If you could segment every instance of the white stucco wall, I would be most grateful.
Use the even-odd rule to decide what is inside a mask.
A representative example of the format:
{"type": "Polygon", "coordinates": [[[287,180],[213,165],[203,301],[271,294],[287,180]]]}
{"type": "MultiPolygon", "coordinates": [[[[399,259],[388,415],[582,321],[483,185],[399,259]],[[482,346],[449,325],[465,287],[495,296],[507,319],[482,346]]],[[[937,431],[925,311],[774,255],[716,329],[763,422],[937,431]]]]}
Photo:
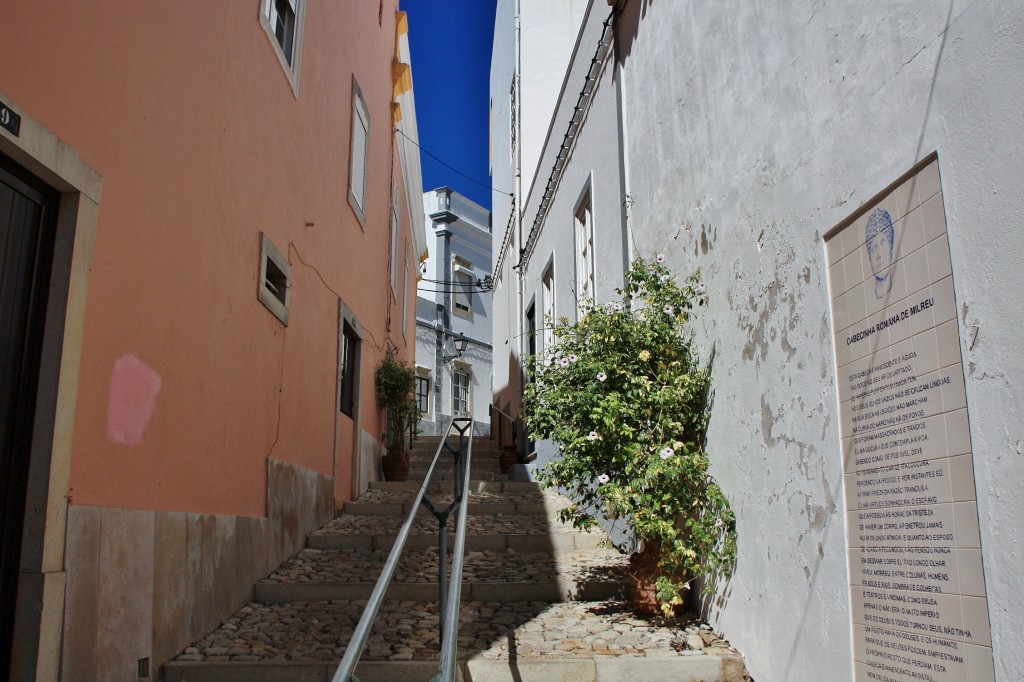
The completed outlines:
{"type": "Polygon", "coordinates": [[[559,94],[580,26],[587,9],[588,0],[521,0],[523,46],[520,53],[522,115],[521,120],[523,187],[526,192],[537,173],[544,174],[543,169],[538,170],[537,165],[547,135],[550,118],[559,94]]]}
{"type": "Polygon", "coordinates": [[[496,287],[493,295],[495,315],[493,323],[494,338],[499,340],[495,349],[494,376],[495,400],[506,408],[519,388],[520,318],[523,313],[518,276],[511,268],[518,262],[518,251],[523,239],[515,219],[510,220],[514,228],[506,235],[512,212],[512,195],[518,195],[516,206],[521,213],[538,169],[539,158],[548,134],[552,111],[562,88],[567,66],[590,0],[498,0],[490,72],[492,197],[494,236],[493,244],[496,287]],[[518,69],[520,79],[517,93],[518,111],[515,154],[510,144],[511,116],[509,91],[518,69]],[[509,254],[498,267],[500,249],[507,244],[509,254]],[[521,33],[517,37],[517,11],[521,33]]]}
{"type": "Polygon", "coordinates": [[[937,150],[947,214],[965,372],[997,680],[1018,680],[1023,669],[1024,593],[1020,528],[1024,518],[1024,423],[1020,406],[1024,377],[1018,339],[1024,319],[1020,188],[1024,180],[1021,95],[1024,90],[1024,17],[1019,4],[986,0],[933,3],[902,1],[841,3],[651,2],[632,0],[623,19],[630,181],[636,247],[643,253],[665,252],[681,276],[700,266],[711,301],[697,325],[699,344],[713,360],[714,401],[708,446],[717,476],[733,503],[739,518],[740,557],[737,573],[711,611],[715,623],[748,658],[748,668],[757,682],[852,679],[852,655],[835,382],[822,235],[931,152],[937,150]]]}

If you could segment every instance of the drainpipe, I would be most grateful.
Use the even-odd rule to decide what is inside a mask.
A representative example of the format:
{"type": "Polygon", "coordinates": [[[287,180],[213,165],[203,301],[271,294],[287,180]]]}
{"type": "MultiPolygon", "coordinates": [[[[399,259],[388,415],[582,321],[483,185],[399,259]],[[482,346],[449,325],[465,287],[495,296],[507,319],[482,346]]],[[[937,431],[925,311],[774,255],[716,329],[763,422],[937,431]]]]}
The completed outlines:
{"type": "MultiPolygon", "coordinates": [[[[521,249],[523,242],[522,212],[523,207],[522,188],[522,106],[523,96],[521,84],[521,0],[515,0],[515,87],[516,97],[513,105],[516,109],[516,144],[514,164],[514,181],[515,185],[513,207],[515,215],[516,252],[513,257],[521,263],[521,249]]],[[[516,322],[519,366],[518,391],[520,401],[513,416],[517,417],[525,384],[526,360],[524,345],[526,341],[523,327],[525,312],[525,277],[524,268],[515,269],[517,285],[516,310],[516,322]]],[[[526,454],[521,452],[520,456],[526,454]]]]}
{"type": "Polygon", "coordinates": [[[621,68],[621,56],[618,32],[620,25],[619,18],[628,4],[629,0],[625,0],[616,8],[612,35],[614,50],[613,78],[616,86],[618,141],[620,184],[620,194],[622,198],[621,216],[623,261],[623,277],[629,269],[634,248],[631,220],[631,202],[628,155],[626,149],[628,138],[624,86],[625,70],[621,68]]]}

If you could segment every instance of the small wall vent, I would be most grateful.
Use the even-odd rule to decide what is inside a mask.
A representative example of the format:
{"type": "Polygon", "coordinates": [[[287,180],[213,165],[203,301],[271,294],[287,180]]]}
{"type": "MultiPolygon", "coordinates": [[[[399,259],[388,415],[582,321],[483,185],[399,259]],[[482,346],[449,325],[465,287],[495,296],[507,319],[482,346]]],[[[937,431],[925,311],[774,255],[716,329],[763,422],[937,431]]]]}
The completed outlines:
{"type": "Polygon", "coordinates": [[[290,303],[291,281],[291,268],[285,257],[270,240],[265,233],[261,233],[261,243],[260,264],[258,298],[283,324],[288,325],[288,314],[290,303]]]}

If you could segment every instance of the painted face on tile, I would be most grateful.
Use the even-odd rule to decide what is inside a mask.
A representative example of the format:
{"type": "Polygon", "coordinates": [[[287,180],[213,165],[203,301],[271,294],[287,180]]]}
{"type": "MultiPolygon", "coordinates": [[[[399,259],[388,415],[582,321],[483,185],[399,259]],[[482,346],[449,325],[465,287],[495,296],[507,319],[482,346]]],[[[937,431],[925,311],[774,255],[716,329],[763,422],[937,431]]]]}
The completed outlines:
{"type": "Polygon", "coordinates": [[[892,262],[895,232],[890,215],[886,210],[879,208],[873,211],[868,220],[865,232],[865,237],[869,260],[873,273],[877,280],[884,280],[889,274],[889,268],[892,262]]]}
{"type": "Polygon", "coordinates": [[[892,259],[892,245],[891,240],[886,233],[877,233],[868,243],[868,249],[869,259],[873,273],[877,277],[883,277],[887,275],[887,271],[892,259]]]}

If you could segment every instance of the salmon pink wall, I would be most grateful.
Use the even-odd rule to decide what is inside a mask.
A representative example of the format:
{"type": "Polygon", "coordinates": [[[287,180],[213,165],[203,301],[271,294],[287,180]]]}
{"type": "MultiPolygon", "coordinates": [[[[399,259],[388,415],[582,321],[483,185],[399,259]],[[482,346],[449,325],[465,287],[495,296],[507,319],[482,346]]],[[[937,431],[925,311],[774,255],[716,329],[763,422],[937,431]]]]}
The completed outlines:
{"type": "MultiPolygon", "coordinates": [[[[351,466],[353,433],[337,423],[338,297],[351,308],[368,334],[362,350],[362,429],[379,437],[382,427],[373,396],[373,370],[386,344],[391,186],[403,187],[392,149],[391,110],[396,0],[379,3],[311,0],[306,7],[297,98],[259,21],[260,0],[203,3],[77,2],[38,0],[19,9],[18,21],[0,23],[0,88],[76,150],[103,178],[103,195],[90,281],[72,464],[72,498],[77,504],[257,516],[266,514],[266,462],[269,457],[333,475],[337,447],[339,483],[351,466]],[[347,202],[353,74],[365,96],[371,120],[365,231],[347,202]],[[286,328],[257,299],[260,235],[264,231],[292,265],[291,316],[286,328]]],[[[413,355],[395,322],[390,337],[405,358],[413,355]]],[[[399,294],[391,315],[402,314],[399,294]]]]}

